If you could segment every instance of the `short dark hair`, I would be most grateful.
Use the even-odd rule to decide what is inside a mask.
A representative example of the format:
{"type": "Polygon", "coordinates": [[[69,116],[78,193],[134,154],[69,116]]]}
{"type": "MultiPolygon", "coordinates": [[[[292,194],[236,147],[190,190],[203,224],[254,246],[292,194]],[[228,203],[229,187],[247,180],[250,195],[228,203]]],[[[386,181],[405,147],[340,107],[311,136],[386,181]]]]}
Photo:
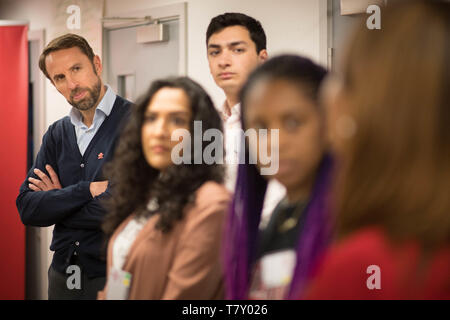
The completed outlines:
{"type": "Polygon", "coordinates": [[[214,34],[221,31],[227,27],[236,26],[242,26],[246,28],[249,32],[251,40],[255,43],[256,47],[257,53],[266,48],[266,36],[263,28],[260,22],[253,18],[244,14],[240,13],[224,13],[213,18],[210,23],[207,30],[206,35],[206,44],[208,45],[209,38],[214,34]]]}
{"type": "Polygon", "coordinates": [[[92,49],[87,40],[80,36],[75,34],[68,33],[52,40],[45,48],[40,56],[39,61],[39,67],[46,77],[52,81],[46,69],[45,60],[48,55],[52,52],[59,50],[65,49],[69,49],[74,47],[78,47],[89,59],[93,66],[94,53],[92,49]]]}

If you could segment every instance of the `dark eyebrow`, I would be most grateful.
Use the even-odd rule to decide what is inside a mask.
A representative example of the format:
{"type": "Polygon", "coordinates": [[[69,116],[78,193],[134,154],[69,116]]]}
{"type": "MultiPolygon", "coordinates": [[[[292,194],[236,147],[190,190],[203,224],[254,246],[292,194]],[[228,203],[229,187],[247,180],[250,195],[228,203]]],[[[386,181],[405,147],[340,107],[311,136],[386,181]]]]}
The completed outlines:
{"type": "Polygon", "coordinates": [[[62,77],[64,77],[64,74],[55,74],[53,77],[53,81],[54,81],[62,77]]]}
{"type": "MultiPolygon", "coordinates": [[[[71,70],[76,67],[81,67],[81,63],[78,62],[74,64],[70,67],[70,71],[71,70]]],[[[64,77],[64,74],[57,74],[53,76],[53,80],[56,80],[61,77],[64,77]]]]}
{"type": "Polygon", "coordinates": [[[296,119],[304,120],[305,116],[304,112],[300,111],[297,106],[295,109],[297,111],[292,110],[283,112],[280,116],[281,119],[286,120],[297,118],[296,119]]]}
{"type": "Polygon", "coordinates": [[[248,43],[244,41],[235,41],[237,42],[233,42],[227,45],[230,47],[233,47],[244,44],[245,45],[248,43]]]}
{"type": "Polygon", "coordinates": [[[178,111],[174,112],[170,112],[169,115],[173,116],[184,115],[189,115],[189,112],[185,111],[178,111]]]}
{"type": "Polygon", "coordinates": [[[211,48],[220,49],[220,45],[214,44],[209,44],[208,47],[209,50],[211,48]]]}
{"type": "MultiPolygon", "coordinates": [[[[176,111],[172,112],[169,112],[170,117],[171,116],[184,115],[189,115],[189,112],[187,111],[176,111]]],[[[150,111],[145,113],[146,116],[153,114],[158,114],[158,111],[150,111]]]]}
{"type": "MultiPolygon", "coordinates": [[[[235,41],[230,43],[229,43],[225,46],[230,47],[235,47],[239,45],[247,45],[247,42],[243,41],[235,41]]],[[[220,49],[221,47],[220,45],[216,44],[209,44],[208,47],[208,49],[212,48],[216,49],[220,49]]]]}

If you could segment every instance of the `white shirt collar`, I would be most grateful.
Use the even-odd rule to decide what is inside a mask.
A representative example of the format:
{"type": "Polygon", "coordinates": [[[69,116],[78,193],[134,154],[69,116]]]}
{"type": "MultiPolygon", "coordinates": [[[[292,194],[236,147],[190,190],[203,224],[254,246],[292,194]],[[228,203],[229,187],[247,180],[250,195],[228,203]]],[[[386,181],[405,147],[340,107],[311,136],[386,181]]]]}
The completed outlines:
{"type": "MultiPolygon", "coordinates": [[[[96,108],[95,114],[101,111],[105,116],[109,116],[112,110],[116,97],[115,93],[110,86],[106,84],[106,91],[103,97],[96,108]]],[[[82,116],[80,111],[74,107],[72,107],[69,115],[71,122],[74,126],[80,127],[84,125],[82,121],[82,116]]]]}
{"type": "Polygon", "coordinates": [[[115,93],[110,86],[106,84],[106,90],[105,94],[97,107],[97,110],[101,110],[106,116],[109,116],[111,112],[116,99],[116,95],[115,93]]]}
{"type": "Polygon", "coordinates": [[[225,100],[220,110],[220,114],[223,120],[223,121],[227,122],[230,119],[235,119],[239,120],[240,119],[241,111],[241,106],[240,102],[235,105],[231,108],[230,107],[231,115],[228,115],[226,112],[228,105],[228,104],[227,100],[225,100]]]}

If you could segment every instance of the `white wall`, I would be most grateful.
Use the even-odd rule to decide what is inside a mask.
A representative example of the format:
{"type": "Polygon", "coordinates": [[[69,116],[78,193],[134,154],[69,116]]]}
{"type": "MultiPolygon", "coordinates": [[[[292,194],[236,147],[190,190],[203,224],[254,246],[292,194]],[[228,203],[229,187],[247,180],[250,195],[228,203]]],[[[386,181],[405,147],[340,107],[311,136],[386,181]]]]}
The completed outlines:
{"type": "Polygon", "coordinates": [[[51,20],[51,0],[0,0],[0,19],[13,20],[27,20],[31,23],[30,26],[32,30],[45,29],[48,25],[51,20]]]}
{"type": "Polygon", "coordinates": [[[203,85],[210,94],[216,104],[221,104],[224,98],[223,92],[216,86],[210,74],[206,56],[206,29],[212,17],[225,12],[241,12],[249,15],[260,21],[266,33],[269,55],[289,52],[301,54],[309,57],[318,62],[326,64],[326,37],[321,36],[321,31],[326,34],[326,25],[320,22],[326,22],[326,1],[320,0],[227,0],[132,0],[128,1],[118,0],[105,0],[105,16],[115,16],[123,12],[139,10],[183,2],[188,2],[187,29],[188,75],[203,85]],[[321,45],[321,41],[325,41],[325,46],[321,45]]]}
{"type": "MultiPolygon", "coordinates": [[[[245,13],[260,20],[266,32],[269,55],[289,52],[305,55],[322,64],[326,64],[326,0],[281,0],[277,1],[269,0],[186,0],[105,0],[105,16],[114,16],[122,13],[184,2],[188,2],[187,25],[187,67],[188,75],[203,85],[210,94],[216,104],[221,104],[224,98],[222,91],[216,86],[209,72],[206,55],[205,35],[207,27],[211,18],[219,14],[232,11],[245,13]]],[[[0,19],[25,19],[30,21],[30,30],[48,29],[52,21],[51,13],[52,1],[58,0],[0,0],[0,19]]],[[[63,97],[62,97],[46,79],[46,127],[58,119],[68,114],[70,107],[63,97]]]]}

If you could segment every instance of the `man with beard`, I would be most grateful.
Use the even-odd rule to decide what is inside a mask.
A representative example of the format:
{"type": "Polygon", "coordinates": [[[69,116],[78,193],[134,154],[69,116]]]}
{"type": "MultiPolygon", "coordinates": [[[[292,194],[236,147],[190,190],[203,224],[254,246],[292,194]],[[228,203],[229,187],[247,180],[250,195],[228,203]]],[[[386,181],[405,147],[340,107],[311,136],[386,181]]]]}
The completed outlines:
{"type": "Polygon", "coordinates": [[[44,227],[54,225],[53,237],[50,249],[54,252],[52,263],[48,271],[49,281],[48,294],[50,299],[95,299],[98,291],[105,286],[106,266],[101,225],[105,210],[101,205],[103,199],[109,196],[108,180],[101,174],[104,164],[111,159],[120,130],[128,116],[130,103],[114,93],[110,87],[103,84],[101,79],[102,65],[99,56],[93,54],[93,50],[85,39],[75,34],[66,34],[51,41],[40,56],[39,67],[55,87],[72,106],[70,114],[52,124],[44,135],[41,147],[34,164],[21,187],[16,202],[22,221],[25,225],[44,227]]]}

